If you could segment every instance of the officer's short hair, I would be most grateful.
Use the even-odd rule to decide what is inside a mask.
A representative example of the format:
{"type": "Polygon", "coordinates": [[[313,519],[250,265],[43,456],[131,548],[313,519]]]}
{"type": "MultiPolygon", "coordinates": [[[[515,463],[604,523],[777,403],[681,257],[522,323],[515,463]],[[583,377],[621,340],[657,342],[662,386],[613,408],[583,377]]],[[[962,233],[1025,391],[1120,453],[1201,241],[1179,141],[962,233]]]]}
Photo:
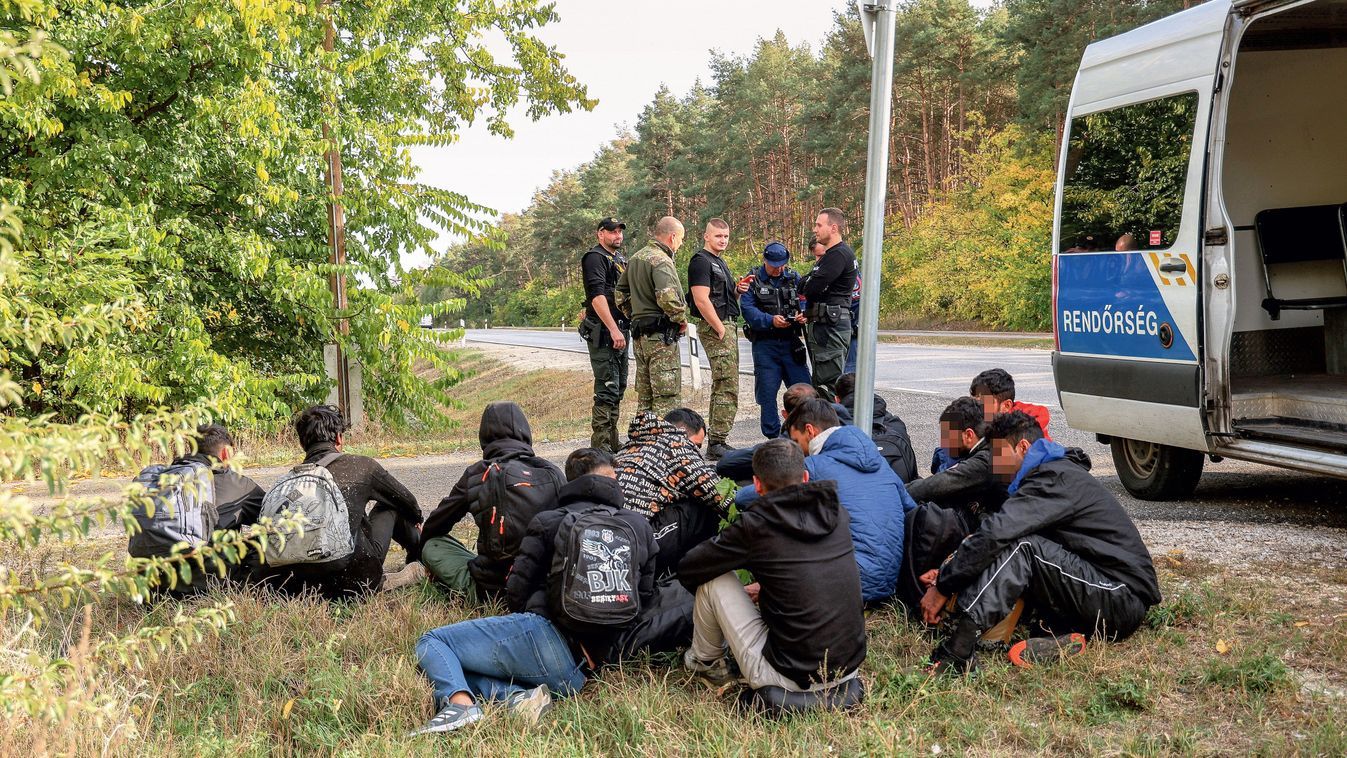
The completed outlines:
{"type": "Polygon", "coordinates": [[[198,426],[195,437],[197,450],[200,453],[217,458],[226,446],[231,446],[235,444],[233,438],[224,426],[217,423],[198,426]]]}
{"type": "Polygon", "coordinates": [[[815,247],[825,247],[824,243],[815,237],[811,237],[808,242],[808,249],[812,250],[815,247]]]}
{"type": "Polygon", "coordinates": [[[1010,374],[1003,369],[993,368],[982,372],[975,377],[970,386],[970,395],[975,397],[993,395],[998,402],[1015,399],[1015,386],[1014,381],[1010,374]]]}
{"type": "Polygon", "coordinates": [[[814,399],[818,397],[816,388],[812,385],[808,383],[800,383],[789,386],[782,397],[783,408],[788,415],[804,401],[810,399],[814,399]]]}
{"type": "Polygon", "coordinates": [[[1042,428],[1034,418],[1025,412],[1018,410],[996,415],[988,426],[987,437],[991,440],[1004,440],[1013,446],[1022,440],[1028,440],[1031,444],[1044,437],[1042,428]]]}
{"type": "Polygon", "coordinates": [[[677,219],[671,216],[665,216],[658,220],[654,228],[654,236],[658,238],[671,235],[683,229],[682,223],[677,219]]]}
{"type": "Polygon", "coordinates": [[[772,491],[803,482],[805,473],[804,458],[801,448],[789,440],[777,438],[766,442],[758,446],[752,457],[753,473],[767,491],[772,491]]]}
{"type": "Polygon", "coordinates": [[[841,209],[834,207],[828,207],[821,210],[820,214],[828,217],[830,223],[835,224],[839,230],[839,234],[845,232],[846,217],[841,209]]]}
{"type": "Polygon", "coordinates": [[[939,422],[946,424],[952,429],[960,432],[970,428],[980,438],[986,435],[987,424],[984,408],[981,402],[975,398],[965,396],[957,399],[948,405],[940,415],[939,422]]]}
{"type": "Polygon", "coordinates": [[[591,474],[604,467],[616,468],[616,461],[612,454],[604,450],[591,447],[585,447],[573,451],[568,457],[565,463],[564,471],[568,481],[573,481],[581,476],[591,474]]]}
{"type": "Polygon", "coordinates": [[[820,398],[813,398],[802,402],[789,416],[785,423],[787,429],[793,431],[803,431],[806,425],[811,425],[820,431],[839,426],[841,421],[831,403],[820,398]]]}
{"type": "Polygon", "coordinates": [[[308,408],[296,415],[293,421],[295,431],[302,448],[308,450],[319,444],[335,442],[337,436],[349,429],[349,425],[337,407],[329,405],[319,405],[308,408]]]}
{"type": "Polygon", "coordinates": [[[707,221],[706,226],[709,230],[711,228],[722,229],[729,229],[729,223],[722,218],[718,217],[713,217],[707,221]]]}
{"type": "Polygon", "coordinates": [[[667,422],[682,429],[690,436],[705,430],[706,426],[703,417],[694,410],[684,407],[680,407],[669,411],[662,419],[667,422]]]}
{"type": "Polygon", "coordinates": [[[840,376],[834,386],[835,391],[838,398],[844,398],[855,393],[856,375],[853,371],[840,376]]]}

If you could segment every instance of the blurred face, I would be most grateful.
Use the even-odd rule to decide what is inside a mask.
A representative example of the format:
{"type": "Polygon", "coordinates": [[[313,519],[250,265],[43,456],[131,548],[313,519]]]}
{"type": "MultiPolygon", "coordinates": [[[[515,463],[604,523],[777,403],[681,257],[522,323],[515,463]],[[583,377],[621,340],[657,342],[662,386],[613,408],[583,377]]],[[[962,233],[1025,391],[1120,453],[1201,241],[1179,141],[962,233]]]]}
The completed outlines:
{"type": "Polygon", "coordinates": [[[704,232],[704,242],[707,250],[713,253],[719,254],[724,252],[727,248],[729,243],[730,235],[728,228],[717,228],[709,225],[704,232]]]}
{"type": "Polygon", "coordinates": [[[1007,483],[1011,482],[1018,473],[1031,444],[1025,439],[1013,444],[1005,439],[997,439],[992,442],[993,458],[993,473],[996,478],[1007,483]]]}
{"type": "Polygon", "coordinates": [[[988,423],[997,415],[1002,413],[1009,412],[1013,406],[1013,400],[998,401],[994,395],[976,395],[975,397],[983,404],[985,417],[988,423]]]}
{"type": "Polygon", "coordinates": [[[825,253],[827,249],[822,243],[816,241],[811,244],[810,250],[813,256],[817,259],[822,257],[825,253]]]}
{"type": "Polygon", "coordinates": [[[784,264],[777,266],[771,264],[764,261],[764,269],[769,277],[775,277],[780,276],[786,267],[786,264],[784,264]]]}
{"type": "Polygon", "coordinates": [[[598,230],[597,235],[599,244],[609,250],[617,250],[621,248],[624,238],[624,230],[620,228],[612,231],[598,230]]]}
{"type": "Polygon", "coordinates": [[[704,441],[706,436],[706,430],[704,429],[694,432],[689,432],[687,428],[680,425],[676,427],[681,430],[695,446],[700,447],[704,441]]]}
{"type": "Polygon", "coordinates": [[[673,234],[670,246],[674,251],[679,250],[682,246],[685,239],[685,231],[681,225],[680,225],[673,234]]]}

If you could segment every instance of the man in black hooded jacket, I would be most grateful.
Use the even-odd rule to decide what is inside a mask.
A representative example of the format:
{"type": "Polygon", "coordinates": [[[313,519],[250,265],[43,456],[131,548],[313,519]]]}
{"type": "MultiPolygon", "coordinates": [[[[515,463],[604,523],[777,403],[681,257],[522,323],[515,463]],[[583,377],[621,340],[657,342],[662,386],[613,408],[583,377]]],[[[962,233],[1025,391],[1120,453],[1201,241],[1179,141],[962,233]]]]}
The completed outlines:
{"type": "Polygon", "coordinates": [[[479,437],[484,459],[469,466],[449,493],[429,516],[422,530],[422,563],[429,574],[448,589],[479,600],[487,600],[502,593],[514,559],[513,553],[539,507],[552,507],[563,484],[562,472],[552,463],[534,454],[530,426],[521,407],[512,402],[493,402],[484,409],[479,427],[479,437]],[[450,534],[454,526],[470,512],[479,526],[478,551],[474,552],[450,534]],[[494,478],[506,476],[505,486],[526,487],[532,504],[500,501],[494,478]],[[508,461],[516,461],[519,481],[508,481],[512,472],[500,469],[508,461]],[[492,548],[483,543],[489,532],[499,538],[492,548]],[[510,506],[528,512],[516,514],[503,512],[510,506]]]}
{"type": "MultiPolygon", "coordinates": [[[[637,624],[658,609],[655,581],[658,546],[649,521],[634,511],[623,508],[623,493],[617,482],[613,456],[598,448],[582,448],[569,455],[566,473],[569,481],[561,490],[558,507],[539,514],[530,524],[506,584],[505,603],[512,613],[533,613],[553,621],[547,593],[557,533],[566,515],[598,507],[614,509],[615,515],[627,523],[638,538],[629,561],[637,566],[638,582],[636,587],[641,610],[637,624]]],[[[623,656],[631,627],[615,627],[601,632],[577,633],[558,625],[574,652],[592,668],[615,661],[623,656]]],[[[691,598],[687,596],[683,636],[691,632],[691,598]]],[[[664,649],[670,649],[687,640],[673,639],[664,649]]]]}
{"type": "Polygon", "coordinates": [[[801,449],[786,439],[763,442],[754,455],[754,485],[762,495],[716,537],[690,551],[679,565],[678,578],[695,594],[693,644],[683,659],[689,669],[716,682],[730,677],[724,656],[727,646],[750,688],[778,687],[789,692],[819,691],[853,678],[866,655],[866,643],[859,571],[849,529],[850,517],[839,501],[833,481],[809,482],[801,449]],[[757,581],[757,587],[744,588],[733,571],[748,569],[757,581]]]}
{"type": "Polygon", "coordinates": [[[1148,608],[1161,600],[1152,559],[1133,522],[1118,502],[1088,471],[1089,460],[1079,449],[1067,449],[1045,438],[1038,422],[1025,412],[1015,411],[995,417],[988,431],[996,477],[1009,481],[1009,497],[997,512],[985,518],[940,569],[933,569],[921,578],[928,588],[920,604],[924,620],[935,624],[942,616],[949,597],[957,593],[950,634],[931,655],[935,672],[965,672],[971,669],[977,640],[983,632],[1005,618],[1019,598],[1060,638],[1040,647],[1048,652],[1083,649],[1084,638],[1097,633],[1114,640],[1129,637],[1144,620],[1148,608]]]}

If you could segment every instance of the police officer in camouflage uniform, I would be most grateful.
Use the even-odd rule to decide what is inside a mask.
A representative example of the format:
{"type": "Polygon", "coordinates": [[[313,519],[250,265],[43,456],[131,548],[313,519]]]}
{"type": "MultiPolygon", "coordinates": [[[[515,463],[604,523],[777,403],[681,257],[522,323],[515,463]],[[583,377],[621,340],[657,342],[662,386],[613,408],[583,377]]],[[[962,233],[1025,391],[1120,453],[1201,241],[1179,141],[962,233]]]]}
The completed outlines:
{"type": "Polygon", "coordinates": [[[805,319],[798,302],[800,276],[788,267],[790,252],[781,242],[771,242],[763,250],[763,265],[753,271],[748,290],[741,296],[741,306],[746,325],[745,332],[752,344],[756,399],[761,409],[760,431],[766,439],[774,439],[781,435],[781,419],[778,411],[777,398],[783,384],[787,387],[801,383],[809,385],[811,378],[802,337],[805,319]]]}
{"type": "Polygon", "coordinates": [[[802,291],[807,300],[809,325],[807,342],[813,369],[812,380],[821,397],[834,398],[836,382],[844,372],[844,367],[853,329],[851,298],[857,275],[856,257],[853,249],[842,240],[842,229],[845,223],[844,213],[836,208],[825,208],[818,214],[814,226],[814,238],[827,248],[802,283],[802,291]]]}
{"type": "Polygon", "coordinates": [[[625,225],[612,217],[599,221],[596,232],[597,244],[582,255],[582,279],[585,292],[585,317],[579,325],[579,332],[587,344],[594,376],[591,446],[613,452],[620,446],[618,434],[619,406],[627,384],[629,363],[627,349],[630,326],[628,318],[617,309],[614,295],[617,282],[628,262],[621,252],[625,225]]]}
{"type": "Polygon", "coordinates": [[[674,254],[684,240],[684,228],[677,219],[666,215],[657,222],[650,242],[630,259],[627,269],[619,278],[615,295],[617,306],[631,319],[634,357],[636,364],[635,384],[638,398],[637,411],[650,410],[661,416],[681,405],[681,369],[679,337],[686,332],[687,309],[678,275],[673,263],[674,254]]]}
{"type": "Polygon", "coordinates": [[[729,225],[721,217],[708,220],[704,236],[705,246],[691,257],[688,270],[690,314],[698,320],[698,334],[707,356],[712,376],[707,444],[707,459],[717,460],[732,449],[726,442],[737,412],[739,355],[737,319],[740,311],[738,297],[748,287],[747,278],[742,282],[737,281],[722,256],[729,243],[729,225]]]}

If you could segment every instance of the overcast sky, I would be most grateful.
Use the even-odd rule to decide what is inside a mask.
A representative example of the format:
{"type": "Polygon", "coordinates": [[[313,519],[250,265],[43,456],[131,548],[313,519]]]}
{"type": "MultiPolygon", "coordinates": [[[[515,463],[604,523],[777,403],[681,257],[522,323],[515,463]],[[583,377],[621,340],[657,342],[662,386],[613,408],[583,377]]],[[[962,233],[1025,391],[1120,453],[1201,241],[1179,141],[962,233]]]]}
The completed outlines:
{"type": "MultiPolygon", "coordinates": [[[[833,24],[833,13],[854,3],[850,0],[685,0],[673,3],[657,0],[556,0],[560,21],[543,28],[538,35],[565,56],[564,64],[599,102],[593,111],[555,115],[533,123],[520,113],[510,120],[516,136],[509,140],[489,135],[481,122],[465,131],[456,145],[415,151],[423,182],[466,194],[473,201],[501,212],[518,212],[527,206],[535,190],[546,184],[554,171],[572,168],[594,156],[601,146],[630,126],[663,83],[681,96],[699,79],[710,83],[710,50],[735,55],[750,55],[758,39],[783,31],[792,44],[806,42],[816,51],[833,24]]],[[[424,258],[403,261],[409,267],[426,265],[424,258]]]]}

